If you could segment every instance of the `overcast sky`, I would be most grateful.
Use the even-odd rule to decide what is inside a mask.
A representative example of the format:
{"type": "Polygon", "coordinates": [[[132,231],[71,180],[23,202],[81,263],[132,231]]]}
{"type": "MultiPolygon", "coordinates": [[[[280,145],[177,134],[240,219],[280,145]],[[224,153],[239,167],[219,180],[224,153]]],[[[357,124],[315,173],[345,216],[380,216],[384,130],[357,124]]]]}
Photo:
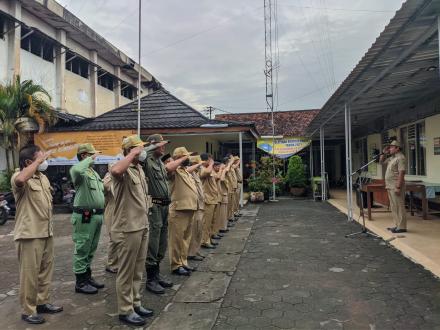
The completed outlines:
{"type": "MultiPolygon", "coordinates": [[[[264,21],[263,0],[165,0],[159,1],[143,0],[142,65],[160,81],[165,88],[201,111],[208,105],[231,112],[253,112],[266,111],[264,64],[264,21]]],[[[402,4],[404,0],[278,0],[278,46],[279,51],[278,90],[278,110],[292,110],[320,108],[362,57],[402,4]]],[[[96,31],[137,61],[138,44],[137,0],[58,0],[63,5],[96,31]]]]}

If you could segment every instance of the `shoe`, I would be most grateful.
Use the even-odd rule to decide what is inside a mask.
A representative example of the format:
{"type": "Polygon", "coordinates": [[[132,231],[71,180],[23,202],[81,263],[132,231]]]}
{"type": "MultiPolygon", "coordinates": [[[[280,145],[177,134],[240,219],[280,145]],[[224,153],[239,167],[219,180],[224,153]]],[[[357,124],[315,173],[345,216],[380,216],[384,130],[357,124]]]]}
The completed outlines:
{"type": "Polygon", "coordinates": [[[141,326],[145,324],[145,319],[144,319],[135,312],[132,313],[128,315],[119,315],[119,320],[127,324],[137,326],[141,326]]]}
{"type": "Polygon", "coordinates": [[[46,313],[49,314],[53,314],[58,313],[63,311],[63,307],[61,306],[57,306],[47,303],[48,304],[37,305],[36,309],[38,314],[46,313]]]}
{"type": "Polygon", "coordinates": [[[45,319],[41,316],[37,314],[35,315],[24,315],[24,314],[21,316],[22,320],[23,320],[30,324],[41,324],[45,322],[45,319]]]}
{"type": "Polygon", "coordinates": [[[405,229],[399,229],[395,228],[390,231],[393,233],[404,233],[408,231],[405,229]]]}
{"type": "Polygon", "coordinates": [[[213,235],[212,234],[211,239],[221,239],[221,237],[217,235],[213,235]]]}
{"type": "Polygon", "coordinates": [[[185,269],[185,268],[181,266],[176,269],[172,271],[173,274],[181,276],[190,276],[191,273],[185,269]]]}
{"type": "Polygon", "coordinates": [[[202,258],[203,259],[205,259],[205,256],[199,253],[201,252],[198,252],[197,254],[197,256],[198,256],[202,258]]]}
{"type": "Polygon", "coordinates": [[[392,231],[396,229],[398,227],[388,227],[387,230],[392,231]]]}
{"type": "Polygon", "coordinates": [[[225,233],[229,232],[229,229],[220,229],[219,232],[221,233],[225,233]]]}
{"type": "Polygon", "coordinates": [[[155,294],[164,294],[165,292],[164,288],[160,285],[158,281],[155,278],[151,280],[147,280],[146,285],[146,289],[151,292],[155,294]]]}
{"type": "Polygon", "coordinates": [[[227,227],[230,228],[235,226],[236,225],[231,222],[228,222],[227,227]]]}
{"type": "Polygon", "coordinates": [[[188,256],[188,258],[186,259],[190,260],[199,261],[203,261],[204,258],[200,256],[196,255],[197,256],[188,256]]]}
{"type": "Polygon", "coordinates": [[[114,269],[107,267],[106,266],[105,271],[112,274],[116,274],[118,271],[118,269],[114,269]]]}
{"type": "Polygon", "coordinates": [[[98,289],[87,282],[83,282],[85,283],[76,284],[75,287],[75,292],[79,293],[88,294],[96,294],[98,293],[98,289]]]}
{"type": "Polygon", "coordinates": [[[225,236],[223,233],[219,233],[216,235],[222,238],[225,236]]]}
{"type": "Polygon", "coordinates": [[[211,244],[202,244],[201,247],[207,249],[214,249],[217,247],[211,244]]]}
{"type": "Polygon", "coordinates": [[[212,242],[211,244],[215,246],[216,246],[220,243],[216,242],[212,242]]]}
{"type": "Polygon", "coordinates": [[[183,268],[189,272],[193,272],[196,271],[196,268],[194,268],[189,266],[185,266],[184,264],[183,268]]]}
{"type": "Polygon", "coordinates": [[[160,273],[159,269],[158,267],[158,271],[156,273],[156,278],[158,282],[161,286],[165,288],[169,288],[173,286],[173,282],[170,281],[163,277],[160,273]]]}
{"type": "Polygon", "coordinates": [[[134,309],[135,313],[136,313],[142,317],[148,318],[154,315],[154,311],[143,307],[141,306],[135,306],[134,309]]]}
{"type": "Polygon", "coordinates": [[[92,272],[90,268],[88,268],[86,272],[87,276],[87,280],[90,285],[98,289],[101,289],[105,287],[105,285],[97,282],[96,281],[92,276],[92,272]]]}

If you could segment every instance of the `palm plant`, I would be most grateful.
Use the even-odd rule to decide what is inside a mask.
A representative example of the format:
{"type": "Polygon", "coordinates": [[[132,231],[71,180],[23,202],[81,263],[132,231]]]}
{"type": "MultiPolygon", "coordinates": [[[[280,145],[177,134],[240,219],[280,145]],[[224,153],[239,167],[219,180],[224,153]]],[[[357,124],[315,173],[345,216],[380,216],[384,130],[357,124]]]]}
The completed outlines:
{"type": "Polygon", "coordinates": [[[3,146],[6,150],[8,168],[9,166],[9,150],[12,154],[13,164],[14,168],[16,164],[14,154],[14,150],[19,143],[21,131],[17,121],[22,118],[32,118],[38,125],[38,132],[42,133],[47,125],[55,124],[56,119],[55,112],[50,103],[51,98],[48,92],[40,85],[36,84],[31,80],[27,80],[21,81],[20,77],[18,74],[12,81],[0,86],[0,120],[2,128],[3,138],[3,146]]]}

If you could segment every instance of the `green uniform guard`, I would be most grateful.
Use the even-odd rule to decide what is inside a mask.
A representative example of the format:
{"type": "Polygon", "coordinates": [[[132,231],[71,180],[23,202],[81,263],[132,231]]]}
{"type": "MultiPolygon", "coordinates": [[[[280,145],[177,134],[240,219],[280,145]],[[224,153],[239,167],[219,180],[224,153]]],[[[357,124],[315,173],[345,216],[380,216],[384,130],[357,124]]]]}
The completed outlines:
{"type": "Polygon", "coordinates": [[[87,143],[79,145],[77,155],[79,162],[70,168],[70,173],[76,192],[71,220],[73,227],[73,232],[72,236],[75,246],[73,258],[73,271],[76,277],[75,291],[79,293],[92,294],[96,293],[105,286],[96,282],[93,278],[90,266],[99,241],[103,219],[104,203],[104,188],[102,180],[97,172],[93,170],[94,159],[99,152],[95,150],[92,144],[87,143]]]}

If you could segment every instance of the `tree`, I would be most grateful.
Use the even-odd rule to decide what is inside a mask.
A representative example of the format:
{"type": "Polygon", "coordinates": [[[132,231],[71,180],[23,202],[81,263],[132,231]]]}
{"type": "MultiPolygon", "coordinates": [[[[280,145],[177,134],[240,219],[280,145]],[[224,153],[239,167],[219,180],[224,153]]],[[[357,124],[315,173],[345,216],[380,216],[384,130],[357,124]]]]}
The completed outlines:
{"type": "Polygon", "coordinates": [[[287,183],[290,187],[301,188],[305,187],[307,181],[304,166],[302,162],[302,158],[299,156],[295,155],[291,157],[290,156],[288,167],[286,178],[287,183]]]}
{"type": "Polygon", "coordinates": [[[13,166],[16,167],[15,150],[19,146],[20,136],[23,133],[18,125],[19,119],[26,118],[32,118],[38,125],[38,133],[44,132],[46,126],[54,124],[56,121],[55,111],[50,104],[51,97],[44,87],[35,83],[31,80],[24,80],[23,82],[18,74],[13,80],[3,85],[0,84],[0,120],[3,136],[3,146],[6,150],[6,154],[8,167],[10,170],[9,153],[11,153],[13,166]]]}

